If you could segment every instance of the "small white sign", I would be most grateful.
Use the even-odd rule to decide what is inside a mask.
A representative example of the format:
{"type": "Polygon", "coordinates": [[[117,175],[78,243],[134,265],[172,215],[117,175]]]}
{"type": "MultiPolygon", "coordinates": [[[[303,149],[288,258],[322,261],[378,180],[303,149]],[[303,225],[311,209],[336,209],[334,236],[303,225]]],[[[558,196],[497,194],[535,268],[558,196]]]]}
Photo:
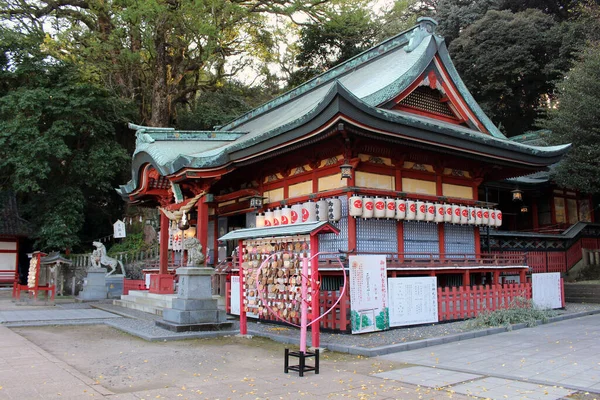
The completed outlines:
{"type": "Polygon", "coordinates": [[[231,276],[231,284],[230,307],[230,313],[234,315],[240,315],[240,285],[239,276],[231,276]]]}
{"type": "Polygon", "coordinates": [[[390,326],[401,326],[421,324],[438,322],[437,277],[410,277],[406,278],[388,278],[389,298],[390,326]]]}
{"type": "Polygon", "coordinates": [[[532,299],[535,306],[542,309],[554,309],[562,307],[561,274],[557,272],[555,273],[538,273],[532,274],[532,299]]]}
{"type": "Polygon", "coordinates": [[[117,220],[113,225],[114,232],[113,234],[114,238],[125,238],[126,236],[126,229],[125,224],[122,220],[117,220]]]}

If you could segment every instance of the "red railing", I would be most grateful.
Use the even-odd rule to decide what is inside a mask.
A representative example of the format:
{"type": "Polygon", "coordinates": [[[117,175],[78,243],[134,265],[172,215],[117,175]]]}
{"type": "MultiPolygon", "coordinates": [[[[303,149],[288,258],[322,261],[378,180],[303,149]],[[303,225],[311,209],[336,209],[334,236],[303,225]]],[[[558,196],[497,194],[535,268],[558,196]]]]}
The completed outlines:
{"type": "Polygon", "coordinates": [[[482,311],[493,311],[499,309],[507,308],[515,297],[531,298],[531,283],[515,284],[465,287],[438,288],[438,311],[439,321],[449,321],[477,317],[482,311]]]}
{"type": "MultiPolygon", "coordinates": [[[[429,268],[466,267],[480,266],[483,268],[490,266],[521,266],[525,265],[525,255],[521,252],[497,252],[476,254],[456,253],[448,253],[444,254],[434,253],[382,253],[370,252],[367,254],[378,254],[386,256],[388,269],[392,269],[413,268],[418,267],[429,268]]],[[[329,260],[320,260],[319,270],[327,270],[329,267],[333,269],[339,269],[339,264],[330,262],[329,260]]]]}
{"type": "Polygon", "coordinates": [[[123,295],[128,295],[130,290],[147,290],[144,280],[139,280],[125,279],[123,285],[123,295]]]}

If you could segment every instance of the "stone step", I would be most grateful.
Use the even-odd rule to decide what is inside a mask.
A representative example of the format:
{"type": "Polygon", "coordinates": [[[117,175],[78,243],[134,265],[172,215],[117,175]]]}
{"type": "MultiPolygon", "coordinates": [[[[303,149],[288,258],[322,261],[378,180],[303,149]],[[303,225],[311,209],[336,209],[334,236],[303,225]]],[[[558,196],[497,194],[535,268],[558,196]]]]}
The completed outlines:
{"type": "Polygon", "coordinates": [[[145,290],[130,290],[128,296],[134,297],[145,298],[161,299],[170,298],[175,298],[177,294],[162,294],[150,293],[149,291],[145,290]]]}
{"type": "Polygon", "coordinates": [[[124,300],[113,300],[113,305],[115,305],[126,308],[140,311],[161,316],[163,315],[163,307],[157,307],[155,306],[142,304],[130,301],[124,300]]]}
{"type": "Polygon", "coordinates": [[[171,298],[165,298],[161,299],[153,298],[138,297],[126,295],[122,295],[120,300],[134,303],[144,305],[148,305],[160,308],[172,307],[172,303],[173,299],[171,298]]]}

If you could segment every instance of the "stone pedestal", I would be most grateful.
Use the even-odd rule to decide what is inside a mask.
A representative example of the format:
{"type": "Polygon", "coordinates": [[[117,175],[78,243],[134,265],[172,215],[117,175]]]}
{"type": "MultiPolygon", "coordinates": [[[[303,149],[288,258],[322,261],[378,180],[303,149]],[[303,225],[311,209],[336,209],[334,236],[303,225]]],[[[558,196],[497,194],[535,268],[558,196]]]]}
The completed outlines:
{"type": "Polygon", "coordinates": [[[106,277],[106,282],[107,292],[108,298],[113,299],[119,299],[123,293],[124,279],[124,275],[120,274],[112,275],[106,277]]]}
{"type": "Polygon", "coordinates": [[[104,268],[93,268],[88,270],[87,276],[84,280],[83,290],[78,294],[78,299],[82,301],[89,301],[102,300],[107,298],[106,274],[108,269],[104,268]]]}
{"type": "Polygon", "coordinates": [[[212,268],[200,267],[185,267],[177,269],[177,273],[179,280],[177,298],[173,299],[172,308],[165,308],[163,311],[163,321],[156,321],[156,325],[175,332],[192,331],[222,330],[230,328],[233,323],[224,321],[226,317],[225,312],[218,310],[217,304],[217,300],[212,298],[211,282],[211,278],[214,271],[212,268]]]}

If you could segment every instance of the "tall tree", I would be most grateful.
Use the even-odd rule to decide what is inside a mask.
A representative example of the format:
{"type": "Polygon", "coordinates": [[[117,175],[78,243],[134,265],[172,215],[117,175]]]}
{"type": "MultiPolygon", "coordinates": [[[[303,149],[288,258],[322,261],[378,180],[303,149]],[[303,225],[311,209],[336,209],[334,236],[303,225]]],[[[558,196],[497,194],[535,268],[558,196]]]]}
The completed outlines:
{"type": "Polygon", "coordinates": [[[553,177],[560,186],[575,189],[587,193],[600,193],[600,126],[600,117],[598,111],[600,107],[600,42],[588,46],[581,54],[581,58],[568,73],[559,86],[558,99],[556,108],[549,110],[548,120],[542,123],[553,132],[552,138],[555,143],[572,143],[572,149],[561,162],[554,172],[553,177]]]}
{"type": "Polygon", "coordinates": [[[488,11],[484,17],[465,29],[458,38],[453,41],[449,49],[455,64],[467,86],[484,110],[496,124],[500,126],[508,136],[520,134],[531,129],[540,112],[539,107],[547,102],[552,95],[555,81],[568,69],[573,48],[567,37],[563,35],[563,27],[556,23],[554,19],[538,10],[531,9],[518,13],[507,11],[488,11]]]}
{"type": "Polygon", "coordinates": [[[127,169],[128,157],[115,138],[115,130],[131,116],[124,115],[128,106],[103,89],[83,81],[74,66],[50,57],[41,50],[42,34],[23,35],[0,28],[0,75],[2,83],[0,94],[0,188],[11,188],[17,193],[23,215],[36,226],[38,248],[46,250],[72,248],[79,243],[86,216],[85,211],[93,210],[96,215],[103,215],[107,222],[112,222],[121,203],[112,189],[115,178],[123,179],[118,173],[127,169]]]}
{"type": "Polygon", "coordinates": [[[173,122],[177,104],[193,101],[198,91],[211,90],[222,84],[223,80],[238,73],[248,62],[247,56],[260,56],[266,54],[271,43],[267,22],[268,14],[286,15],[292,18],[303,13],[314,20],[322,16],[320,9],[325,0],[284,0],[272,2],[261,0],[142,0],[0,0],[0,16],[23,30],[30,26],[50,27],[47,45],[59,59],[69,58],[85,67],[90,77],[97,78],[104,86],[117,88],[124,97],[135,99],[139,105],[143,123],[155,126],[166,126],[173,122]]]}

